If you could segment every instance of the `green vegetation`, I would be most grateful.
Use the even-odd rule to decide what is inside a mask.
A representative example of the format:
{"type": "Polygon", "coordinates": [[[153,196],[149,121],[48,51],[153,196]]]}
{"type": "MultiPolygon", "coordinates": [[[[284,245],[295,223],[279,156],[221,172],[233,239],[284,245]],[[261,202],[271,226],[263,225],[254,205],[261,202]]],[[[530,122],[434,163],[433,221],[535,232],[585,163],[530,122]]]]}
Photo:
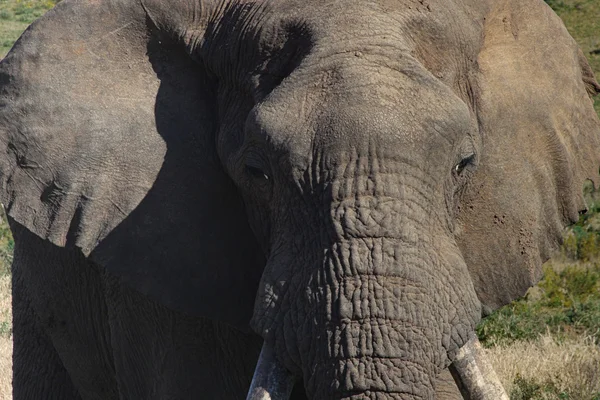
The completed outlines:
{"type": "MultiPolygon", "coordinates": [[[[552,7],[565,23],[566,27],[580,46],[589,61],[592,68],[598,76],[600,69],[600,3],[596,0],[546,0],[546,3],[552,7]]],[[[600,96],[595,99],[595,109],[600,115],[600,96]]]]}
{"type": "Polygon", "coordinates": [[[517,376],[514,381],[514,384],[510,393],[510,399],[513,400],[592,400],[600,400],[600,393],[592,395],[592,396],[585,399],[582,399],[571,394],[568,391],[564,391],[557,387],[553,381],[547,381],[541,384],[534,379],[517,376]]]}
{"type": "Polygon", "coordinates": [[[536,380],[524,378],[518,374],[514,381],[514,386],[510,393],[511,400],[519,400],[542,399],[544,395],[554,394],[559,396],[557,398],[561,400],[566,400],[571,399],[568,393],[562,392],[551,382],[540,384],[535,381],[536,380]]]}
{"type": "Polygon", "coordinates": [[[12,336],[12,325],[10,315],[7,311],[3,311],[0,316],[0,317],[3,321],[0,321],[0,337],[9,338],[12,336]]]}
{"type": "Polygon", "coordinates": [[[15,41],[27,27],[31,23],[55,5],[60,0],[0,0],[0,59],[4,57],[15,41]]]}
{"type": "Polygon", "coordinates": [[[6,221],[6,217],[4,213],[4,210],[0,208],[0,277],[10,274],[10,266],[12,261],[12,257],[14,246],[14,242],[8,225],[6,221]]]}
{"type": "Polygon", "coordinates": [[[567,338],[575,335],[585,335],[592,336],[596,343],[600,344],[600,263],[586,264],[566,264],[560,272],[556,271],[557,264],[553,261],[544,267],[545,277],[535,289],[530,291],[526,297],[502,308],[482,322],[478,327],[477,332],[484,346],[508,345],[521,340],[534,340],[548,332],[561,339],[567,338]]]}
{"type": "Polygon", "coordinates": [[[600,393],[592,395],[593,396],[582,399],[579,397],[575,397],[567,391],[564,391],[557,387],[555,383],[549,380],[541,384],[534,379],[527,378],[517,375],[514,381],[514,385],[510,393],[511,400],[595,400],[600,400],[600,393]]]}

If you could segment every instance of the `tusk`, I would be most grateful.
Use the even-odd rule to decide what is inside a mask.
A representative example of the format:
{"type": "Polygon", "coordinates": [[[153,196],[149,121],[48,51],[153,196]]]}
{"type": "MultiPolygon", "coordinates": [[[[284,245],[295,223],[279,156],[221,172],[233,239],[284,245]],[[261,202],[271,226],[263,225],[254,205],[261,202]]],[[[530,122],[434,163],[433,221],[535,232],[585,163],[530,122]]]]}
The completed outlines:
{"type": "Polygon", "coordinates": [[[289,400],[294,384],[294,377],[275,359],[272,347],[264,343],[255,370],[251,386],[246,400],[289,400]]]}
{"type": "Polygon", "coordinates": [[[462,347],[457,352],[452,365],[455,374],[459,376],[459,386],[465,397],[471,400],[510,400],[504,389],[492,366],[486,358],[479,340],[476,337],[471,339],[462,347]]]}

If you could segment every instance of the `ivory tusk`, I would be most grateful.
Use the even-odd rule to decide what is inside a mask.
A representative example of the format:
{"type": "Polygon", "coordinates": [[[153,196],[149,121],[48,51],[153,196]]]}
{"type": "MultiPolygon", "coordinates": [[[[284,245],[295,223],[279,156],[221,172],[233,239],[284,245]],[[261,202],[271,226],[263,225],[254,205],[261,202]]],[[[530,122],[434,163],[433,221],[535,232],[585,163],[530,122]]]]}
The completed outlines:
{"type": "Polygon", "coordinates": [[[294,377],[278,362],[274,356],[273,349],[265,343],[262,348],[255,370],[252,382],[246,400],[289,400],[294,384],[294,377]]]}
{"type": "Polygon", "coordinates": [[[452,366],[460,381],[461,392],[470,400],[510,400],[494,370],[484,354],[482,347],[477,337],[474,337],[458,350],[454,358],[452,366]]]}

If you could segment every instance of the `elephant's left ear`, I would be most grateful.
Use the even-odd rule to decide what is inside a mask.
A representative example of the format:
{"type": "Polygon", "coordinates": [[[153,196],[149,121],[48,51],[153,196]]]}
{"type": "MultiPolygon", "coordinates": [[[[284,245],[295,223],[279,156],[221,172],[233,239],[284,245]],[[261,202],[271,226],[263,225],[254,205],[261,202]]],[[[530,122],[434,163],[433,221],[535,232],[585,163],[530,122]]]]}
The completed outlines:
{"type": "Polygon", "coordinates": [[[221,319],[244,326],[251,316],[256,286],[261,275],[262,259],[246,221],[242,200],[221,166],[215,151],[216,113],[216,85],[201,62],[194,62],[185,50],[190,40],[202,40],[202,28],[212,10],[200,0],[155,1],[105,0],[86,1],[64,0],[26,31],[0,66],[0,199],[14,221],[57,246],[75,247],[130,285],[166,305],[189,313],[221,319]],[[191,27],[167,26],[180,23],[195,23],[191,27]],[[194,38],[181,34],[194,31],[194,38]]]}

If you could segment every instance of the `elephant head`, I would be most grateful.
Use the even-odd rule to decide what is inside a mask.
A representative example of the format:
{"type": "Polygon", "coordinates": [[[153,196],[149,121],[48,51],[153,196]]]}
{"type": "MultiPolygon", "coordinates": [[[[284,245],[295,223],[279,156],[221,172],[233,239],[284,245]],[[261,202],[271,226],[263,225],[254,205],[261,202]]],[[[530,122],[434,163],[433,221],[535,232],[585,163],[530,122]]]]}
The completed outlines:
{"type": "Polygon", "coordinates": [[[540,0],[321,1],[113,0],[82,1],[64,0],[24,34],[0,66],[0,197],[12,219],[55,245],[74,247],[141,292],[174,309],[221,320],[262,335],[273,360],[302,381],[308,395],[315,398],[433,398],[433,378],[452,362],[463,360],[480,316],[516,298],[540,278],[541,264],[560,243],[562,230],[585,209],[581,189],[584,180],[596,177],[600,160],[600,123],[589,98],[600,90],[583,55],[556,15],[540,0]]]}

